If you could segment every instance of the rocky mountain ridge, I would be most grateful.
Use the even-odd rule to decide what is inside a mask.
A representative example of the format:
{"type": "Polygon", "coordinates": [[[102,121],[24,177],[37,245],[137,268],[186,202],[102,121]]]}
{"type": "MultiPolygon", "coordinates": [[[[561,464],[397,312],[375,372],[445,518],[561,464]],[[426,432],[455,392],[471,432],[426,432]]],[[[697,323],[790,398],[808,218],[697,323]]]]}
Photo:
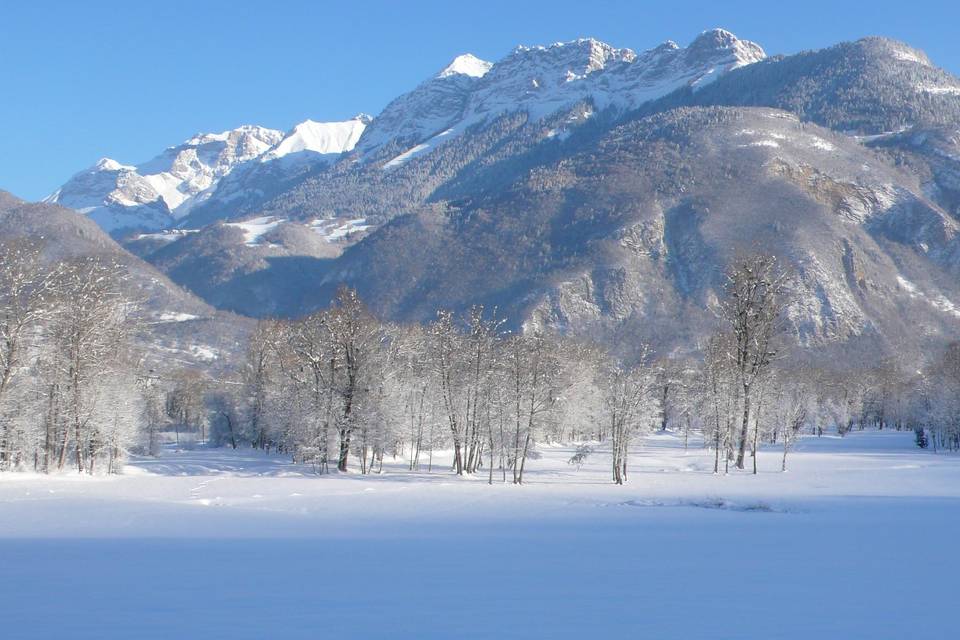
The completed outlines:
{"type": "Polygon", "coordinates": [[[935,67],[925,54],[900,42],[874,37],[790,56],[767,57],[762,48],[720,29],[703,33],[684,49],[670,42],[639,54],[588,39],[542,47],[520,47],[493,65],[465,55],[390,104],[357,133],[350,149],[309,166],[254,160],[239,164],[179,221],[182,230],[129,235],[126,246],[214,305],[252,315],[298,315],[326,305],[337,284],[355,285],[379,314],[398,320],[429,320],[438,306],[462,309],[476,302],[499,307],[515,327],[546,327],[601,339],[629,354],[632,345],[649,341],[665,352],[695,349],[713,324],[722,268],[739,251],[762,249],[777,252],[797,275],[790,330],[812,350],[866,354],[902,350],[917,353],[960,336],[960,247],[956,238],[960,216],[960,80],[935,67]]]}

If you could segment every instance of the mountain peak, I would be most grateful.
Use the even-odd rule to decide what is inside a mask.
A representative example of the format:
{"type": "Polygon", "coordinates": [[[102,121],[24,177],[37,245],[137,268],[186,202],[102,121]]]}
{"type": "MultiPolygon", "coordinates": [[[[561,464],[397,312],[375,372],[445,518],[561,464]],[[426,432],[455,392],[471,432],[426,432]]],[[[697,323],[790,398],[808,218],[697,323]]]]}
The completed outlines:
{"type": "Polygon", "coordinates": [[[183,142],[181,146],[198,146],[215,142],[226,142],[233,138],[248,138],[269,141],[273,138],[278,138],[281,134],[281,132],[257,125],[248,125],[248,124],[217,133],[197,133],[187,140],[183,142]]]}
{"type": "Polygon", "coordinates": [[[691,44],[690,47],[699,46],[706,46],[718,48],[726,48],[731,46],[739,40],[733,33],[722,28],[715,28],[703,31],[691,44]]]}
{"type": "Polygon", "coordinates": [[[483,60],[469,53],[457,56],[442,71],[437,74],[437,78],[443,78],[455,75],[464,75],[477,78],[484,76],[494,64],[483,60]]]}
{"type": "Polygon", "coordinates": [[[624,110],[635,108],[644,102],[661,97],[684,86],[702,86],[730,70],[764,59],[765,55],[760,46],[738,39],[728,31],[717,29],[702,33],[690,48],[684,50],[671,40],[639,55],[630,48],[618,48],[597,39],[586,37],[549,45],[531,46],[519,45],[493,65],[468,54],[458,57],[438,75],[391,102],[368,128],[358,146],[363,156],[392,140],[404,147],[396,158],[408,158],[407,151],[418,153],[455,137],[477,122],[511,111],[526,111],[533,120],[538,120],[581,101],[590,101],[597,110],[612,107],[624,110]],[[448,78],[458,81],[439,81],[448,78]]]}
{"type": "Polygon", "coordinates": [[[103,171],[107,172],[127,170],[130,171],[134,171],[135,167],[124,165],[113,159],[107,157],[103,157],[96,162],[92,169],[95,171],[103,171]]]}
{"type": "Polygon", "coordinates": [[[750,41],[740,39],[731,32],[721,28],[716,28],[703,32],[691,42],[687,50],[694,56],[713,56],[720,52],[728,52],[732,53],[734,60],[733,68],[757,62],[766,58],[766,53],[759,45],[750,41]]]}

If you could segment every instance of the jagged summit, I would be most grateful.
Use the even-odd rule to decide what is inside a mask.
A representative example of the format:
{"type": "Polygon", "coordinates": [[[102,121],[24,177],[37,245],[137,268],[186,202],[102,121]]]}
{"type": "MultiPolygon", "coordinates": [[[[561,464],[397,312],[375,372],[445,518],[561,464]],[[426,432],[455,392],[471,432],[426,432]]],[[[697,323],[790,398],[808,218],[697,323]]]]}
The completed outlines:
{"type": "Polygon", "coordinates": [[[760,61],[766,58],[766,54],[761,46],[753,42],[737,38],[733,33],[721,28],[717,28],[702,32],[698,37],[693,40],[687,48],[691,55],[709,58],[725,53],[731,56],[733,60],[733,68],[760,61]]]}
{"type": "Polygon", "coordinates": [[[127,230],[152,230],[170,227],[212,196],[222,179],[254,160],[266,162],[283,158],[288,164],[302,167],[320,159],[336,156],[352,149],[371,120],[370,116],[361,113],[346,122],[320,122],[309,120],[299,123],[287,133],[255,125],[246,125],[218,133],[197,133],[179,145],[169,147],[156,157],[137,165],[127,165],[110,158],[102,158],[91,167],[77,174],[44,201],[70,207],[89,216],[110,232],[121,233],[127,230]]]}
{"type": "Polygon", "coordinates": [[[461,57],[444,71],[389,104],[370,126],[358,144],[359,151],[370,159],[390,143],[403,147],[395,158],[386,158],[386,167],[394,168],[442,143],[451,141],[473,124],[513,111],[525,111],[536,121],[583,101],[591,102],[599,109],[614,107],[626,111],[681,88],[711,81],[728,71],[765,59],[764,50],[752,42],[741,40],[728,31],[718,29],[702,33],[687,49],[669,41],[639,55],[630,48],[618,48],[594,38],[584,38],[542,46],[519,46],[494,64],[485,63],[473,74],[447,72],[458,66],[467,67],[469,58],[461,57]]]}
{"type": "Polygon", "coordinates": [[[122,164],[110,158],[103,158],[90,169],[78,174],[45,200],[75,209],[90,216],[110,232],[131,228],[155,229],[171,226],[176,218],[185,214],[201,194],[208,190],[238,165],[263,154],[282,139],[282,132],[258,126],[246,125],[228,131],[195,135],[179,145],[169,147],[153,159],[135,166],[122,164]]]}
{"type": "Polygon", "coordinates": [[[692,48],[711,47],[722,47],[727,48],[740,41],[732,32],[722,28],[714,28],[703,31],[688,45],[692,48]]]}
{"type": "Polygon", "coordinates": [[[457,137],[470,127],[508,112],[526,112],[535,122],[586,100],[597,109],[629,110],[685,86],[699,87],[733,69],[764,59],[763,49],[720,28],[701,33],[686,49],[671,41],[639,54],[628,48],[618,48],[591,37],[543,46],[519,46],[494,64],[469,53],[459,55],[435,75],[390,103],[375,119],[361,113],[346,122],[302,121],[286,133],[251,124],[220,132],[199,133],[142,164],[129,165],[107,158],[72,178],[47,199],[89,214],[113,233],[132,228],[150,229],[171,226],[200,205],[228,212],[249,197],[260,197],[273,191],[271,184],[286,180],[319,162],[330,163],[337,155],[357,150],[361,162],[380,162],[392,169],[457,137]],[[270,166],[269,176],[247,164],[256,159],[258,165],[270,166]]]}

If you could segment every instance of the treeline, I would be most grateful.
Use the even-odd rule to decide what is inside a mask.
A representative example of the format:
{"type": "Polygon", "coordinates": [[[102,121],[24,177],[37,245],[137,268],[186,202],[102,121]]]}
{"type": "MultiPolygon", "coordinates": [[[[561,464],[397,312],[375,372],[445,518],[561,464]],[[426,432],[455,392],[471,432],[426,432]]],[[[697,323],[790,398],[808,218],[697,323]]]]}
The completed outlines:
{"type": "Polygon", "coordinates": [[[596,347],[556,336],[502,332],[503,321],[476,306],[461,318],[447,312],[438,313],[436,321],[425,326],[404,326],[379,322],[350,289],[340,289],[332,308],[295,321],[261,322],[252,337],[246,365],[230,410],[222,411],[213,436],[221,441],[240,439],[260,447],[287,451],[297,461],[311,464],[320,472],[349,469],[353,457],[362,474],[381,470],[384,458],[404,456],[410,469],[433,469],[435,449],[452,450],[452,470],[459,475],[485,472],[490,482],[496,478],[522,484],[528,459],[535,457],[538,441],[611,438],[615,448],[615,476],[622,482],[630,438],[657,414],[656,369],[646,358],[629,367],[617,364],[596,347]],[[232,431],[243,424],[243,434],[232,431]]]}
{"type": "Polygon", "coordinates": [[[717,329],[697,358],[660,358],[640,344],[628,363],[614,357],[602,346],[560,335],[509,331],[494,311],[476,307],[461,315],[441,310],[431,324],[403,325],[379,321],[351,289],[341,288],[330,308],[299,319],[261,321],[250,336],[243,361],[235,364],[233,377],[214,379],[189,368],[167,377],[144,371],[132,338],[140,329],[134,307],[122,296],[123,270],[95,259],[69,261],[44,269],[38,247],[25,243],[9,246],[0,273],[4,285],[0,300],[0,466],[5,469],[116,471],[130,450],[156,454],[163,441],[188,436],[215,446],[249,446],[284,453],[322,473],[338,471],[380,472],[387,458],[414,470],[452,469],[455,474],[484,474],[487,481],[521,483],[541,444],[553,442],[583,442],[569,462],[577,466],[598,450],[609,451],[611,478],[616,484],[626,482],[631,444],[641,435],[657,429],[676,431],[686,444],[711,448],[715,472],[756,468],[761,443],[778,444],[784,470],[788,453],[799,435],[868,428],[914,429],[920,446],[960,449],[960,345],[954,345],[918,373],[916,366],[890,359],[852,372],[805,366],[784,322],[790,300],[790,278],[772,255],[741,256],[728,269],[717,329]]]}
{"type": "MultiPolygon", "coordinates": [[[[423,326],[394,325],[377,320],[350,289],[342,289],[331,308],[298,320],[261,322],[252,338],[241,382],[217,393],[218,423],[213,438],[283,451],[322,472],[348,469],[352,460],[363,474],[381,470],[385,456],[405,460],[409,469],[432,469],[435,449],[452,450],[452,470],[458,474],[486,473],[487,479],[522,483],[526,465],[541,443],[573,441],[603,443],[610,451],[611,477],[616,484],[625,482],[630,444],[643,432],[670,428],[714,451],[714,471],[727,472],[732,467],[757,471],[757,452],[763,442],[780,445],[783,470],[790,450],[801,433],[821,434],[830,427],[842,435],[852,429],[914,427],[917,419],[907,416],[909,382],[892,361],[851,374],[799,364],[799,351],[786,330],[785,315],[790,303],[790,278],[772,255],[741,256],[728,270],[718,329],[706,345],[702,359],[655,358],[642,344],[631,363],[620,362],[601,346],[559,335],[503,332],[503,321],[478,306],[460,316],[441,310],[435,321],[423,326]]],[[[580,464],[598,448],[586,443],[570,462],[580,464]]]]}

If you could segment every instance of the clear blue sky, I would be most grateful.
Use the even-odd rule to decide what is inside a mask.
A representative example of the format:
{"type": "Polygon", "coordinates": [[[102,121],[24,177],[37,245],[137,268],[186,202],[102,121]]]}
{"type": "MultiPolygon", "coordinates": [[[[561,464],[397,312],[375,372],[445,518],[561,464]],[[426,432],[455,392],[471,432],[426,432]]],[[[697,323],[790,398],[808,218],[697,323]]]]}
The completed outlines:
{"type": "Polygon", "coordinates": [[[670,38],[684,45],[704,29],[721,26],[763,45],[768,53],[790,53],[869,35],[891,35],[926,51],[936,64],[960,75],[960,1],[834,2],[815,0],[792,2],[705,2],[565,0],[380,1],[353,2],[174,0],[152,2],[0,0],[0,187],[30,200],[45,196],[72,175],[105,155],[126,163],[138,163],[200,131],[220,131],[250,122],[284,130],[303,119],[345,119],[361,111],[375,115],[389,100],[443,67],[453,56],[467,51],[494,62],[518,44],[546,44],[588,35],[618,46],[644,50],[670,38]]]}

